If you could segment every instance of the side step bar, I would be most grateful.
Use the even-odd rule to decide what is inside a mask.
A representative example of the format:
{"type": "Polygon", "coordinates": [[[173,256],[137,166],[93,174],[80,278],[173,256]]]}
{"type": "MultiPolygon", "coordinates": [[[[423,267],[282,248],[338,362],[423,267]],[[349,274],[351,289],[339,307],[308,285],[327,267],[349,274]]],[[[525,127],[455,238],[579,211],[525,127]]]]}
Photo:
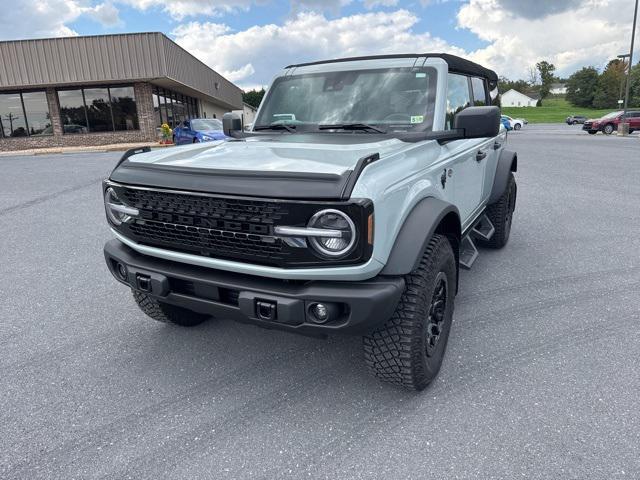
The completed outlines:
{"type": "Polygon", "coordinates": [[[479,239],[487,241],[491,239],[495,232],[495,228],[486,214],[482,214],[470,230],[469,233],[462,238],[460,246],[460,253],[459,264],[464,269],[470,269],[472,265],[478,257],[479,253],[473,239],[479,239]]]}

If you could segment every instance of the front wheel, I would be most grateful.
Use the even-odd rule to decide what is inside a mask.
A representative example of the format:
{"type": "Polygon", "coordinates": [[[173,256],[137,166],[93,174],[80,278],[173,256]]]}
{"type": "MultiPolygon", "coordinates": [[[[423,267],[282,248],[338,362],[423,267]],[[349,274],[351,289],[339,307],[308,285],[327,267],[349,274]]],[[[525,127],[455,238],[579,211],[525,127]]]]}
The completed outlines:
{"type": "Polygon", "coordinates": [[[612,124],[608,124],[604,126],[603,133],[608,134],[606,135],[611,135],[613,132],[615,130],[613,125],[612,124]]]}
{"type": "Polygon", "coordinates": [[[576,125],[580,122],[575,121],[574,122],[573,120],[572,125],[576,125]]]}
{"type": "Polygon", "coordinates": [[[363,337],[364,359],[371,372],[381,380],[400,385],[413,390],[422,390],[437,376],[444,356],[452,321],[457,280],[456,259],[449,240],[445,236],[436,234],[431,239],[416,270],[405,276],[405,290],[392,317],[382,326],[363,337]]]}
{"type": "Polygon", "coordinates": [[[587,132],[591,135],[595,135],[597,132],[598,131],[594,131],[590,130],[587,132]]]}

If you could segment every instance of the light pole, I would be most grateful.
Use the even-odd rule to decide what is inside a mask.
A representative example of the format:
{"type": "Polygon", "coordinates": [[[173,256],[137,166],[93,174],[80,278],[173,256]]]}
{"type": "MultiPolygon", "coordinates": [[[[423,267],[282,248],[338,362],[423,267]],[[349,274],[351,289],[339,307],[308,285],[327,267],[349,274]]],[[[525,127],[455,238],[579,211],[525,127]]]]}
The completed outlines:
{"type": "Polygon", "coordinates": [[[631,69],[633,65],[633,55],[635,35],[637,21],[639,0],[636,0],[635,3],[633,23],[631,37],[631,43],[629,53],[629,68],[626,81],[626,86],[624,104],[624,112],[626,113],[628,108],[628,104],[630,88],[631,69]]]}
{"type": "Polygon", "coordinates": [[[626,82],[629,77],[630,67],[626,59],[631,55],[627,54],[621,54],[616,57],[625,63],[624,74],[622,80],[621,78],[619,93],[619,98],[618,103],[619,105],[623,103],[623,100],[622,100],[625,88],[626,88],[626,82]]]}

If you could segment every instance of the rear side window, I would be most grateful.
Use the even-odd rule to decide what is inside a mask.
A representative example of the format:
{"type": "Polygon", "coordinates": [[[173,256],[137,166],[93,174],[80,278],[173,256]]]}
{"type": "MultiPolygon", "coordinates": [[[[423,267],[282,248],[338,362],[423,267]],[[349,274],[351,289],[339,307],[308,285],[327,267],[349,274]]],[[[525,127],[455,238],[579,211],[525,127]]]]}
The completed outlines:
{"type": "Polygon", "coordinates": [[[446,122],[445,123],[445,129],[453,129],[453,118],[457,113],[471,105],[471,100],[468,77],[455,74],[448,74],[448,81],[447,106],[446,122]]]}
{"type": "Polygon", "coordinates": [[[471,80],[473,94],[474,106],[487,106],[487,91],[486,84],[484,80],[478,77],[472,77],[471,80]]]}

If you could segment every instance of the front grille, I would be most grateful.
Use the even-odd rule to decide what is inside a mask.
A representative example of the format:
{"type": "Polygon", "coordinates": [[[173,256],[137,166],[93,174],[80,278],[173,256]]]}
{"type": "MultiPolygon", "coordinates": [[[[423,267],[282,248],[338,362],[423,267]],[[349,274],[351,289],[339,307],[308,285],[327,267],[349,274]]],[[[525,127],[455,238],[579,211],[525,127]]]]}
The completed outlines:
{"type": "Polygon", "coordinates": [[[142,243],[154,246],[162,246],[189,253],[228,259],[248,259],[269,264],[280,264],[286,259],[287,253],[283,251],[283,241],[273,236],[273,225],[279,223],[288,216],[289,212],[285,204],[277,202],[194,195],[129,188],[124,188],[118,192],[125,203],[140,210],[140,218],[133,221],[127,227],[136,240],[142,243]]]}
{"type": "Polygon", "coordinates": [[[178,246],[187,251],[192,251],[205,255],[211,255],[225,257],[240,257],[244,255],[277,261],[282,259],[282,242],[278,239],[241,233],[229,232],[185,225],[166,223],[149,220],[139,220],[130,225],[130,230],[145,243],[158,244],[168,243],[172,246],[178,246]]]}
{"type": "MultiPolygon", "coordinates": [[[[337,202],[269,199],[236,197],[136,187],[106,182],[105,187],[113,188],[120,201],[139,210],[139,214],[128,221],[114,227],[123,235],[140,244],[207,257],[280,267],[297,267],[351,265],[365,262],[372,254],[372,245],[360,240],[353,251],[343,258],[335,259],[322,257],[312,249],[294,242],[287,242],[274,235],[274,227],[280,225],[304,227],[311,217],[321,209],[332,208],[341,210],[351,217],[360,232],[366,232],[369,217],[373,212],[373,204],[368,200],[343,201],[337,202]]],[[[361,233],[360,239],[368,238],[361,233]]]]}

